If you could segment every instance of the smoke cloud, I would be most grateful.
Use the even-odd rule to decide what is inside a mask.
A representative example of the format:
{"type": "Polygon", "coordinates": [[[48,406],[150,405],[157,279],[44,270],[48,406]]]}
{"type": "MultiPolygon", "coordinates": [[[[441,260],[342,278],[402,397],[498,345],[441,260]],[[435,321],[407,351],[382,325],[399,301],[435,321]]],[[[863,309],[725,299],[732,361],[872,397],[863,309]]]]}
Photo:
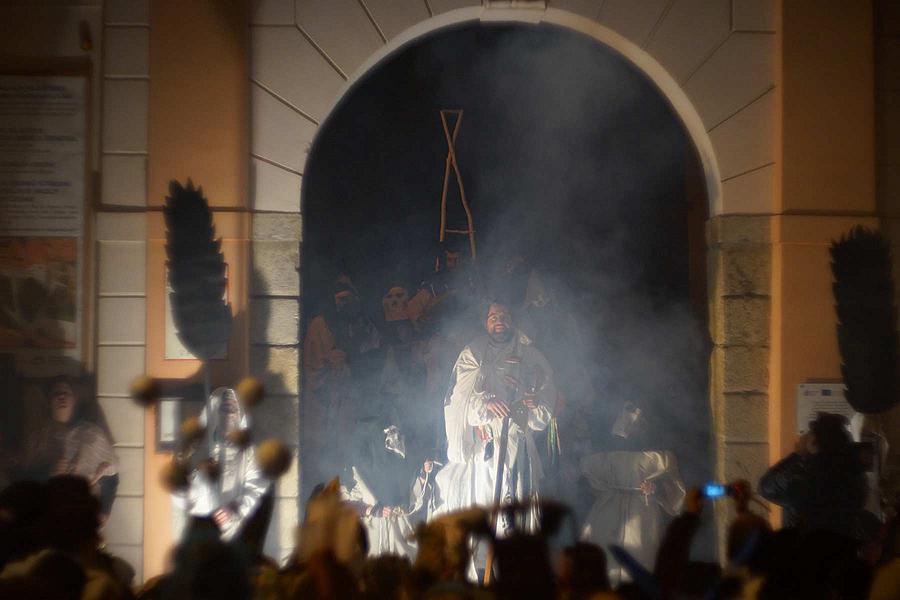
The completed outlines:
{"type": "MultiPolygon", "coordinates": [[[[359,82],[320,130],[305,175],[303,268],[306,316],[311,316],[329,303],[330,282],[338,272],[348,272],[366,301],[366,309],[377,322],[381,297],[394,280],[403,280],[412,292],[431,275],[437,253],[439,205],[446,147],[438,116],[440,108],[465,110],[456,148],[465,188],[475,214],[478,247],[477,276],[471,265],[461,289],[473,278],[476,296],[512,296],[522,322],[537,320],[521,307],[525,290],[539,283],[549,307],[542,318],[553,326],[538,336],[537,345],[549,358],[568,402],[560,417],[563,452],[572,470],[582,454],[607,448],[612,420],[626,400],[641,406],[647,416],[647,447],[674,449],[688,484],[703,483],[711,474],[707,380],[708,339],[703,308],[691,304],[691,286],[696,277],[689,262],[686,175],[694,167],[693,148],[675,114],[652,84],[614,51],[576,33],[548,26],[474,24],[440,31],[397,52],[359,82]],[[522,261],[512,275],[505,274],[512,259],[522,261]]],[[[449,327],[474,332],[479,328],[477,310],[463,311],[449,327]]],[[[593,500],[575,485],[556,490],[571,504],[581,508],[593,500]]],[[[457,190],[450,182],[450,222],[461,222],[457,190]]]]}

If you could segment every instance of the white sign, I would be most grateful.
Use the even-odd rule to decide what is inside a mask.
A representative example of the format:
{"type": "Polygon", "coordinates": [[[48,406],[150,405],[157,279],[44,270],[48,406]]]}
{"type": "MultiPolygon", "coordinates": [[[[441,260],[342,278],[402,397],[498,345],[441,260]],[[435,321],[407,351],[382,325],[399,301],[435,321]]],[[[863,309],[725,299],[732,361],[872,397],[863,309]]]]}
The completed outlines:
{"type": "Polygon", "coordinates": [[[0,76],[0,351],[13,350],[20,371],[33,376],[60,373],[67,359],[81,358],[82,277],[85,197],[87,81],[86,77],[42,76],[0,76]]]}
{"type": "Polygon", "coordinates": [[[82,236],[85,165],[85,97],[86,79],[82,77],[10,77],[0,77],[0,236],[57,237],[82,236]]]}
{"type": "Polygon", "coordinates": [[[850,423],[857,414],[845,398],[845,385],[841,382],[833,383],[804,383],[798,385],[797,398],[797,434],[808,432],[809,423],[815,419],[818,412],[825,412],[844,415],[850,423]]]}

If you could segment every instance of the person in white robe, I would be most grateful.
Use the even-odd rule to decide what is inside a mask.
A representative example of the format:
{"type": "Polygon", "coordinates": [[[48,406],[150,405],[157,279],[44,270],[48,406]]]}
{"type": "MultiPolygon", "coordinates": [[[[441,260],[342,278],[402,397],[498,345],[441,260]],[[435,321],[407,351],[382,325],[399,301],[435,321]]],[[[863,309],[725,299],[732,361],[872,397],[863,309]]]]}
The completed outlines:
{"type": "Polygon", "coordinates": [[[342,481],[341,494],[343,500],[356,509],[368,538],[368,556],[373,557],[389,554],[415,559],[417,547],[414,537],[415,526],[426,517],[432,466],[428,461],[420,470],[407,457],[404,436],[396,425],[383,426],[383,419],[369,419],[359,427],[364,432],[362,441],[358,445],[353,462],[342,481]]]}
{"type": "MultiPolygon", "coordinates": [[[[460,354],[453,368],[449,393],[445,401],[444,413],[448,448],[448,462],[435,476],[435,514],[442,514],[475,505],[490,507],[495,504],[495,483],[501,454],[505,454],[499,503],[536,499],[543,474],[541,459],[533,438],[533,432],[545,430],[552,418],[556,396],[551,366],[526,336],[514,328],[509,308],[501,304],[490,304],[486,315],[485,327],[487,334],[467,345],[460,354]],[[502,441],[503,421],[509,416],[508,437],[502,441]],[[505,453],[500,446],[505,442],[505,453]]],[[[511,525],[500,522],[500,534],[511,525]]],[[[528,527],[536,525],[532,513],[528,527]]]]}
{"type": "MultiPolygon", "coordinates": [[[[667,517],[676,515],[679,511],[686,493],[674,454],[666,450],[644,450],[641,410],[630,403],[626,403],[615,423],[612,432],[613,446],[619,449],[591,454],[581,459],[581,469],[596,497],[582,531],[582,539],[605,547],[614,544],[625,549],[648,570],[653,571],[656,552],[666,527],[667,517]]],[[[622,581],[626,572],[611,558],[609,577],[614,585],[622,581]]]]}
{"type": "Polygon", "coordinates": [[[220,387],[213,391],[199,419],[206,432],[205,440],[193,450],[190,461],[194,466],[189,475],[189,485],[186,491],[173,493],[173,503],[191,516],[211,517],[219,527],[223,541],[235,539],[249,521],[253,519],[264,495],[271,483],[261,472],[257,464],[253,445],[240,443],[234,433],[240,430],[250,430],[250,417],[242,408],[236,393],[232,388],[220,387]]]}

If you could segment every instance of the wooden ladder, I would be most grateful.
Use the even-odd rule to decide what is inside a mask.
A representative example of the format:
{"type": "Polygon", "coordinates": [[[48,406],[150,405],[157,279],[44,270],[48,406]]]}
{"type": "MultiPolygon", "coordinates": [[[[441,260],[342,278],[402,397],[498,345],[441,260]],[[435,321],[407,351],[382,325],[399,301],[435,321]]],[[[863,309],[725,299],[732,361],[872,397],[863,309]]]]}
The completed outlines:
{"type": "Polygon", "coordinates": [[[477,257],[474,225],[472,212],[467,201],[463,183],[457,160],[454,146],[460,127],[463,114],[463,109],[444,109],[439,111],[443,130],[448,146],[448,152],[445,163],[445,169],[441,197],[440,242],[444,242],[446,234],[464,235],[468,237],[470,252],[473,262],[477,257]],[[466,229],[448,228],[446,215],[448,187],[451,169],[454,172],[458,187],[461,203],[466,215],[467,224],[466,229]],[[455,117],[451,129],[450,120],[455,117]]]}

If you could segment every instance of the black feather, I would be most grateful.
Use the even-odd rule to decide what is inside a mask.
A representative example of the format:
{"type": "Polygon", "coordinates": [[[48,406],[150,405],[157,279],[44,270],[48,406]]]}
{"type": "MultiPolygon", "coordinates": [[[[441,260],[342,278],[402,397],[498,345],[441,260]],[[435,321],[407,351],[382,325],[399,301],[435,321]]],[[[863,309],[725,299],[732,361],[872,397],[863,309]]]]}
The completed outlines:
{"type": "Polygon", "coordinates": [[[882,413],[898,403],[900,388],[898,381],[898,340],[889,244],[881,234],[859,226],[831,245],[832,269],[834,279],[833,288],[838,322],[837,333],[843,379],[846,387],[846,398],[854,409],[865,414],[882,413]]]}
{"type": "Polygon", "coordinates": [[[221,240],[216,240],[211,211],[200,187],[196,188],[189,179],[185,188],[173,179],[170,183],[170,193],[164,211],[167,228],[167,242],[166,246],[169,283],[171,287],[170,300],[178,337],[187,349],[199,359],[204,360],[223,356],[231,333],[232,318],[230,305],[225,302],[226,267],[221,248],[221,240]]]}

